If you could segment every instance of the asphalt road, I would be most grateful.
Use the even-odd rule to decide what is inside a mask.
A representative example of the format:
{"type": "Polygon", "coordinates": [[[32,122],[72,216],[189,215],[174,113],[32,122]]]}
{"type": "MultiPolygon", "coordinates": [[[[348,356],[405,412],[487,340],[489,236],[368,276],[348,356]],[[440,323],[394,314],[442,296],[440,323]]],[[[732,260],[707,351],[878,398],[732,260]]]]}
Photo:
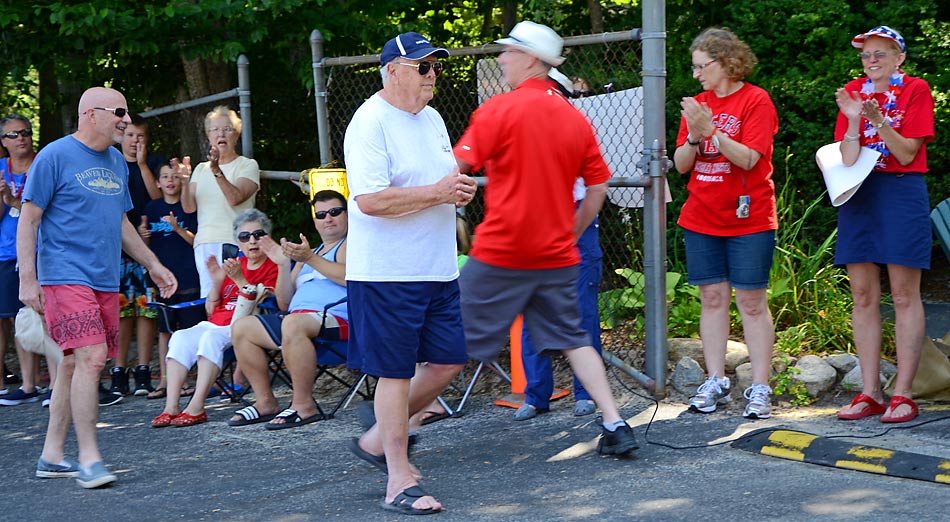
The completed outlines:
{"type": "MultiPolygon", "coordinates": [[[[620,390],[622,410],[636,430],[643,446],[633,459],[596,456],[597,423],[595,417],[574,418],[570,400],[555,402],[553,411],[526,422],[511,421],[512,410],[494,406],[487,395],[476,396],[462,417],[440,421],[424,428],[413,460],[425,474],[424,487],[443,502],[447,509],[435,521],[525,520],[718,520],[741,521],[794,520],[860,520],[864,521],[945,520],[950,509],[950,485],[892,477],[790,461],[735,449],[729,445],[679,451],[645,442],[643,433],[654,409],[650,402],[620,390]]],[[[224,423],[234,406],[216,399],[209,402],[210,423],[187,428],[150,429],[147,422],[162,409],[160,402],[130,396],[120,404],[102,408],[99,435],[106,464],[120,478],[112,488],[85,491],[71,479],[40,480],[32,476],[45,432],[46,412],[38,403],[0,409],[0,464],[3,468],[1,521],[121,520],[300,521],[400,520],[403,516],[383,511],[378,504],[384,494],[384,475],[351,455],[344,442],[361,432],[353,406],[331,420],[273,433],[259,425],[233,429],[224,423]]],[[[756,428],[780,426],[816,434],[872,435],[884,430],[875,418],[845,424],[833,418],[834,406],[847,400],[843,396],[828,406],[778,410],[771,420],[751,422],[741,418],[741,404],[710,415],[689,414],[681,404],[663,403],[649,431],[649,440],[680,446],[701,445],[732,439],[756,428]]],[[[950,459],[950,419],[907,430],[899,430],[859,443],[950,459]]],[[[920,421],[950,416],[950,405],[925,405],[920,421]]],[[[74,440],[66,448],[75,457],[74,440]]]]}

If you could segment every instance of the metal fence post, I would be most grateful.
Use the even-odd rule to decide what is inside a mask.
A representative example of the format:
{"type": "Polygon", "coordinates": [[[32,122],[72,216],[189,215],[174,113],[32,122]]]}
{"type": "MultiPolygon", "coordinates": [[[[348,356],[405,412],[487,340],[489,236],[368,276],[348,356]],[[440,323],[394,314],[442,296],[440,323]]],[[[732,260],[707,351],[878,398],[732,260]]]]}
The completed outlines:
{"type": "Polygon", "coordinates": [[[243,54],[239,56],[237,63],[238,67],[238,84],[239,106],[240,114],[242,122],[242,154],[248,158],[253,158],[253,141],[252,124],[251,97],[249,73],[249,59],[243,54]]]}
{"type": "Polygon", "coordinates": [[[313,30],[310,37],[312,57],[312,65],[314,81],[314,93],[318,133],[320,161],[325,165],[331,161],[328,117],[327,116],[323,42],[323,38],[320,30],[313,30]]]}
{"type": "Polygon", "coordinates": [[[668,354],[667,337],[666,260],[665,177],[667,166],[665,139],[665,89],[666,65],[665,0],[645,0],[643,4],[643,33],[641,37],[643,48],[643,78],[645,106],[655,109],[644,113],[644,145],[650,144],[650,148],[644,151],[644,158],[649,158],[649,172],[650,185],[646,192],[644,219],[644,267],[645,285],[646,373],[655,380],[654,397],[661,398],[666,396],[666,379],[668,354]]]}

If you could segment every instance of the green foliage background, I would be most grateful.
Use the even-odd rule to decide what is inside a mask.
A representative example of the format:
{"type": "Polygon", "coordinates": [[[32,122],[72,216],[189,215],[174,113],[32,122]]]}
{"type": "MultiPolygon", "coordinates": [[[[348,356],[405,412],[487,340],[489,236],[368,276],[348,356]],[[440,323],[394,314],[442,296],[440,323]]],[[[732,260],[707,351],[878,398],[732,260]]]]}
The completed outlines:
{"type": "MultiPolygon", "coordinates": [[[[323,32],[327,57],[374,53],[397,31],[416,30],[447,46],[479,45],[501,36],[503,5],[514,4],[518,19],[532,19],[549,24],[565,36],[592,32],[587,0],[449,0],[424,3],[412,0],[167,0],[67,2],[11,2],[0,10],[0,109],[36,115],[40,105],[53,110],[75,104],[75,88],[108,83],[126,92],[133,111],[174,103],[185,82],[182,60],[203,57],[233,63],[241,52],[250,59],[255,133],[255,155],[264,169],[298,171],[318,164],[309,40],[313,28],[323,32]],[[61,87],[59,98],[42,96],[39,82],[56,82],[61,87]]],[[[728,26],[749,43],[761,62],[749,80],[769,90],[778,110],[781,125],[776,141],[774,165],[782,165],[789,151],[788,170],[776,169],[776,186],[793,186],[796,201],[814,201],[824,189],[813,159],[814,150],[831,140],[835,115],[834,90],[860,73],[860,63],[849,43],[852,35],[884,23],[901,31],[908,43],[907,71],[930,82],[936,100],[937,140],[928,146],[932,203],[950,196],[950,182],[942,175],[950,165],[950,71],[950,3],[939,0],[890,0],[858,3],[841,0],[669,0],[666,4],[667,32],[667,106],[668,144],[672,143],[679,122],[679,99],[699,91],[689,72],[688,44],[699,31],[710,25],[728,26]]],[[[605,32],[642,26],[640,0],[600,0],[605,32]]],[[[834,227],[834,211],[826,202],[814,210],[798,238],[820,244],[834,227]]],[[[266,207],[290,209],[300,197],[286,187],[269,186],[266,207]]],[[[308,229],[306,212],[283,211],[277,217],[278,230],[308,229]]],[[[671,173],[670,184],[676,199],[669,207],[668,222],[673,223],[685,196],[684,177],[671,173]]],[[[681,243],[676,227],[670,227],[670,265],[681,266],[681,243]]],[[[42,144],[56,138],[40,131],[42,144]]],[[[172,150],[162,150],[172,156],[184,151],[172,150]]]]}

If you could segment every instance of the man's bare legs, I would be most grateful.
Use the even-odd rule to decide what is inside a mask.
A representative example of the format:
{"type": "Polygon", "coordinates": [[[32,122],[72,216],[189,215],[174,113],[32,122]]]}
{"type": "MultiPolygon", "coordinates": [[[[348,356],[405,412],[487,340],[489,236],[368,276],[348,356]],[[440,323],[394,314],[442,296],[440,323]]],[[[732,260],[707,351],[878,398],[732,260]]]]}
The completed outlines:
{"type": "MultiPolygon", "coordinates": [[[[428,405],[462,369],[463,365],[451,365],[429,364],[418,368],[416,375],[412,380],[402,379],[380,378],[377,384],[374,404],[377,423],[361,437],[359,444],[362,449],[374,455],[385,454],[388,468],[388,480],[385,501],[390,504],[397,495],[406,489],[419,483],[419,473],[408,461],[408,418],[428,405]]],[[[431,496],[424,496],[411,505],[417,509],[441,509],[442,505],[431,496]]]]}
{"type": "MultiPolygon", "coordinates": [[[[75,363],[69,388],[69,402],[79,447],[79,462],[82,467],[87,468],[92,464],[102,460],[97,444],[96,425],[99,417],[98,394],[99,376],[105,365],[108,350],[106,344],[98,344],[93,346],[76,348],[73,352],[75,356],[75,363]]],[[[54,398],[64,391],[65,386],[61,386],[54,392],[54,398]]]]}
{"type": "Polygon", "coordinates": [[[46,461],[52,463],[60,463],[64,457],[64,447],[72,416],[70,395],[75,366],[76,357],[73,353],[63,358],[58,368],[56,385],[53,390],[49,411],[49,420],[47,432],[41,457],[46,461]]]}
{"type": "Polygon", "coordinates": [[[565,351],[564,352],[576,377],[582,384],[601,411],[604,424],[608,425],[623,420],[620,416],[606,376],[606,371],[600,354],[591,345],[565,351]]]}
{"type": "MultiPolygon", "coordinates": [[[[320,334],[320,322],[309,314],[289,314],[282,322],[282,348],[283,358],[291,375],[293,386],[293,397],[290,408],[296,410],[301,418],[305,419],[318,413],[312,395],[316,374],[317,358],[312,339],[320,334]]],[[[284,423],[284,419],[276,419],[271,423],[276,424],[284,423]]]]}

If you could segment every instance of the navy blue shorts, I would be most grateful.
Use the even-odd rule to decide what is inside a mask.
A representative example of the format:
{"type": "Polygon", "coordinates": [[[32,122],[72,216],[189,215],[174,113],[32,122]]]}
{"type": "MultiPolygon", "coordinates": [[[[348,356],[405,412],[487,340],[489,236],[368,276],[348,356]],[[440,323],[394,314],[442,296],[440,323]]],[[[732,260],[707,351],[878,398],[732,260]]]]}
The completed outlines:
{"type": "Polygon", "coordinates": [[[835,256],[835,265],[858,263],[892,264],[921,269],[929,269],[933,244],[929,197],[924,174],[909,173],[902,175],[872,171],[849,201],[838,208],[838,233],[835,256]]]}
{"type": "Polygon", "coordinates": [[[767,288],[775,247],[775,231],[771,230],[739,236],[713,236],[690,231],[684,229],[688,276],[689,283],[698,286],[713,284],[728,281],[732,287],[743,290],[754,290],[767,288]]]}
{"type": "MultiPolygon", "coordinates": [[[[282,346],[282,322],[286,315],[270,314],[263,314],[255,316],[262,324],[275,345],[282,346]]],[[[321,339],[332,341],[346,340],[346,321],[329,314],[328,320],[317,339],[321,339]],[[341,322],[343,326],[341,329],[341,322]]],[[[310,313],[318,323],[322,321],[322,312],[314,312],[310,313]]]]}
{"type": "Polygon", "coordinates": [[[372,376],[399,379],[410,379],[414,374],[417,361],[437,364],[464,364],[467,360],[459,299],[459,285],[455,280],[447,282],[372,282],[348,281],[350,338],[349,343],[348,365],[372,376]]]}
{"type": "Polygon", "coordinates": [[[22,303],[18,299],[19,284],[18,273],[16,269],[17,261],[13,258],[12,260],[0,261],[0,318],[11,318],[15,317],[19,309],[23,307],[22,303]]]}

